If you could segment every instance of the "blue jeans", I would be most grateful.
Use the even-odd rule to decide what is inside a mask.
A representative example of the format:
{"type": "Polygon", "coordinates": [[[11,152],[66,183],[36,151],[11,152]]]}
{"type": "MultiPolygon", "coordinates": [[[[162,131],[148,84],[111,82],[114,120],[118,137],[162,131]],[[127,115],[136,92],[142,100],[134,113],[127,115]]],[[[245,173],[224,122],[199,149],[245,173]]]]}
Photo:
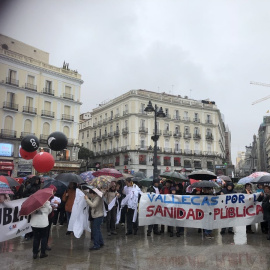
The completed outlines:
{"type": "Polygon", "coordinates": [[[101,225],[103,221],[103,215],[102,217],[98,217],[93,219],[92,234],[93,232],[94,246],[96,248],[100,248],[101,245],[104,245],[103,236],[102,238],[101,229],[101,225]]]}

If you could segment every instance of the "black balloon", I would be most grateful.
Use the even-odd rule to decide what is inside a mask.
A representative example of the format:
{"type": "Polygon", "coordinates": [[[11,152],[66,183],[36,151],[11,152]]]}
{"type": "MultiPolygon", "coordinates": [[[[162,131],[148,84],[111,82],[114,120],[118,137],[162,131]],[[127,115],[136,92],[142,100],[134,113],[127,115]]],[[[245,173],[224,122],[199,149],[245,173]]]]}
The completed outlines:
{"type": "Polygon", "coordinates": [[[33,135],[28,135],[26,136],[22,139],[21,144],[22,149],[28,152],[32,152],[36,151],[39,147],[39,141],[37,137],[33,135]]]}
{"type": "Polygon", "coordinates": [[[50,134],[48,138],[47,143],[50,149],[56,151],[60,151],[66,148],[67,146],[68,140],[65,134],[61,132],[54,132],[50,134]]]}

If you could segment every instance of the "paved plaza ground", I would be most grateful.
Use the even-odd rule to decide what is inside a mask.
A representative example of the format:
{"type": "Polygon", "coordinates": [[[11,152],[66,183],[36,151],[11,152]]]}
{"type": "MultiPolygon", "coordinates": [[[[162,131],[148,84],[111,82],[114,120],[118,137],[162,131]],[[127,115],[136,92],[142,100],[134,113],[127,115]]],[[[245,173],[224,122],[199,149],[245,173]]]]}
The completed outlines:
{"type": "Polygon", "coordinates": [[[105,244],[99,251],[89,251],[90,243],[90,233],[85,233],[80,239],[76,239],[73,235],[66,237],[66,226],[61,227],[59,226],[52,227],[52,234],[50,239],[50,243],[52,250],[48,251],[49,257],[41,259],[32,260],[32,241],[24,241],[23,238],[17,238],[4,242],[0,243],[0,270],[32,269],[39,270],[48,269],[52,270],[95,269],[99,270],[112,269],[139,269],[143,270],[162,269],[216,269],[220,270],[227,269],[248,269],[257,270],[270,269],[270,241],[266,241],[266,235],[261,233],[259,226],[252,226],[256,233],[246,235],[244,226],[235,228],[235,235],[220,235],[218,230],[213,231],[214,239],[206,239],[195,229],[191,228],[185,229],[184,235],[171,237],[166,233],[159,236],[146,236],[146,227],[141,227],[137,236],[132,235],[126,236],[123,227],[119,226],[117,230],[118,235],[111,236],[107,236],[105,223],[102,228],[105,244]]]}

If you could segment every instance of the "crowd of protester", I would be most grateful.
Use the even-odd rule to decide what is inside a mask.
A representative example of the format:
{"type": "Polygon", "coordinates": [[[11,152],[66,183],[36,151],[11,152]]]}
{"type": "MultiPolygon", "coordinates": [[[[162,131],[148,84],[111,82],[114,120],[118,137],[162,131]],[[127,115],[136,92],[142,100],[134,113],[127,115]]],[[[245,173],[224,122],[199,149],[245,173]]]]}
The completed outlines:
{"type": "MultiPolygon", "coordinates": [[[[89,250],[99,250],[104,244],[101,227],[103,223],[107,230],[107,236],[111,237],[117,234],[117,225],[126,229],[125,235],[137,235],[138,231],[138,206],[141,194],[144,192],[159,194],[169,194],[182,195],[186,194],[197,195],[219,195],[236,193],[233,182],[226,182],[224,186],[218,191],[212,188],[191,188],[185,184],[167,180],[154,179],[151,185],[146,189],[142,187],[130,178],[125,179],[127,180],[112,181],[109,188],[102,198],[92,189],[85,191],[85,201],[90,206],[89,215],[89,219],[91,222],[91,234],[94,245],[89,250]],[[108,207],[116,197],[115,203],[110,210],[108,207]],[[107,209],[106,218],[104,214],[104,206],[107,209]]],[[[53,196],[39,209],[31,215],[31,220],[32,232],[28,233],[24,236],[26,241],[33,239],[33,258],[36,259],[40,251],[40,258],[44,258],[49,255],[45,252],[52,250],[48,244],[51,228],[51,226],[62,226],[69,223],[76,194],[76,188],[82,188],[75,183],[70,182],[66,191],[62,195],[57,194],[57,188],[53,185],[48,186],[53,190],[53,196]]],[[[264,222],[261,223],[261,229],[263,234],[268,234],[267,240],[270,240],[270,186],[257,185],[257,190],[260,194],[258,201],[262,203],[264,222]]],[[[11,199],[17,199],[29,197],[42,187],[42,185],[39,177],[35,176],[27,180],[18,188],[13,190],[14,194],[11,198],[7,197],[0,198],[3,201],[11,199]]],[[[153,224],[147,227],[147,236],[156,235],[160,235],[165,233],[165,225],[153,224]]],[[[180,237],[184,232],[184,227],[179,227],[167,226],[167,230],[169,237],[180,237]]],[[[213,238],[212,230],[202,228],[197,231],[203,234],[208,240],[213,238]]],[[[253,194],[252,185],[247,183],[241,193],[248,194],[253,194]]],[[[226,234],[226,229],[229,234],[234,234],[233,227],[220,229],[220,235],[226,234]]],[[[253,234],[251,225],[246,225],[246,233],[253,234]]],[[[67,230],[66,235],[71,235],[74,233],[67,230]]]]}

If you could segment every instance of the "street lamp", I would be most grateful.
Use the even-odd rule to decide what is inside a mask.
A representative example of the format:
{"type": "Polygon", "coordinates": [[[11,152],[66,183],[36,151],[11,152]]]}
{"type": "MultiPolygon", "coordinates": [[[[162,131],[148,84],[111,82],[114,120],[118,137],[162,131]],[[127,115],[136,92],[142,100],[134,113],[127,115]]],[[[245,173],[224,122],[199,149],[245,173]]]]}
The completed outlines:
{"type": "Polygon", "coordinates": [[[154,126],[155,124],[154,132],[154,136],[151,136],[151,138],[154,142],[154,147],[153,166],[153,179],[158,179],[157,160],[157,142],[159,138],[159,135],[157,135],[157,117],[162,118],[163,118],[166,116],[162,109],[162,106],[158,111],[158,107],[155,103],[155,107],[154,108],[152,104],[150,100],[147,106],[144,110],[146,112],[150,112],[148,113],[154,112],[154,126]]]}

